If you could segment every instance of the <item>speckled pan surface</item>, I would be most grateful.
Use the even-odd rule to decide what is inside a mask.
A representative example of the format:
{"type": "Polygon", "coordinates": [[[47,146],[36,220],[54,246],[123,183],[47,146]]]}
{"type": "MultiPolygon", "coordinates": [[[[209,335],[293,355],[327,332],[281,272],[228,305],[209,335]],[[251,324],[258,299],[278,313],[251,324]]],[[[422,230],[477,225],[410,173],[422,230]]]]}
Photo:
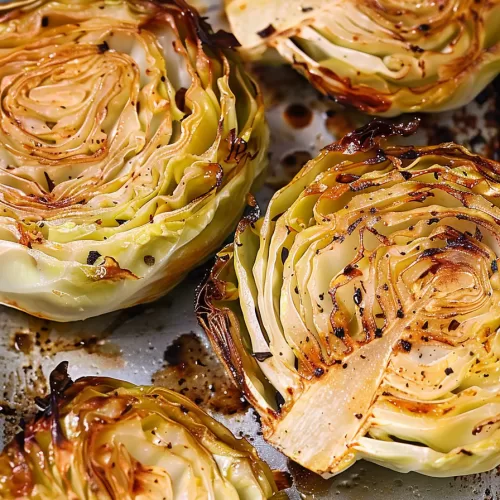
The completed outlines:
{"type": "MultiPolygon", "coordinates": [[[[157,383],[180,391],[196,400],[237,434],[249,438],[272,467],[290,471],[297,484],[290,491],[290,498],[381,499],[388,500],[406,498],[437,499],[500,499],[500,471],[454,479],[434,479],[414,474],[403,475],[360,461],[345,473],[326,482],[307,474],[263,442],[254,413],[239,401],[239,395],[232,389],[212,353],[193,315],[194,290],[206,271],[206,266],[193,272],[174,292],[155,303],[77,323],[59,324],[28,317],[22,313],[5,308],[0,308],[0,387],[0,418],[2,443],[11,436],[20,417],[30,414],[27,400],[46,392],[46,376],[62,360],[70,361],[70,373],[73,378],[85,375],[104,375],[124,379],[139,384],[157,383]]],[[[257,195],[262,208],[275,188],[286,182],[305,161],[316,154],[319,149],[364,120],[361,115],[344,110],[320,96],[290,68],[255,69],[266,95],[268,117],[272,131],[271,171],[268,183],[257,195]]],[[[465,109],[440,115],[426,115],[418,135],[409,139],[417,144],[444,142],[454,140],[476,151],[496,159],[500,158],[500,83],[498,79],[465,109]]],[[[218,1],[197,0],[197,4],[216,25],[223,24],[218,1]]]]}

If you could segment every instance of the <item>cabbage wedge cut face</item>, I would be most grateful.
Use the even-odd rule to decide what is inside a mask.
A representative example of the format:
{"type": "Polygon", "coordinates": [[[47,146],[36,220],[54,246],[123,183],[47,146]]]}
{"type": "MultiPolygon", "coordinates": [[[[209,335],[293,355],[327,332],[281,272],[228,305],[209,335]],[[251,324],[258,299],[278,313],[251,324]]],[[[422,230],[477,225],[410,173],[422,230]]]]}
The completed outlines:
{"type": "Polygon", "coordinates": [[[265,167],[268,133],[260,94],[229,47],[236,43],[232,36],[223,32],[213,33],[205,22],[181,0],[158,3],[144,0],[37,0],[0,4],[0,276],[0,302],[37,316],[60,321],[79,320],[154,299],[172,288],[187,272],[217,250],[240,219],[248,192],[265,167]]]}
{"type": "Polygon", "coordinates": [[[259,60],[269,47],[305,76],[317,89],[342,103],[352,105],[370,114],[393,116],[405,112],[431,112],[448,110],[468,104],[500,71],[500,0],[421,0],[226,0],[229,22],[247,57],[259,60]]]}
{"type": "Polygon", "coordinates": [[[66,372],[67,363],[62,363],[51,375],[52,394],[43,401],[47,406],[0,455],[0,495],[2,499],[31,498],[41,500],[68,498],[93,500],[115,499],[214,500],[253,500],[283,497],[284,493],[278,493],[271,471],[248,442],[237,439],[224,427],[183,396],[162,388],[142,387],[109,378],[87,377],[72,383],[66,372]]]}
{"type": "Polygon", "coordinates": [[[219,356],[262,418],[264,437],[291,458],[313,471],[326,475],[339,473],[361,458],[401,472],[415,471],[432,476],[448,476],[484,472],[500,464],[500,307],[500,164],[473,154],[453,143],[427,147],[391,147],[381,142],[381,136],[410,133],[415,123],[395,127],[377,120],[326,149],[273,197],[264,218],[242,220],[233,246],[225,248],[198,296],[197,313],[219,356]]]}

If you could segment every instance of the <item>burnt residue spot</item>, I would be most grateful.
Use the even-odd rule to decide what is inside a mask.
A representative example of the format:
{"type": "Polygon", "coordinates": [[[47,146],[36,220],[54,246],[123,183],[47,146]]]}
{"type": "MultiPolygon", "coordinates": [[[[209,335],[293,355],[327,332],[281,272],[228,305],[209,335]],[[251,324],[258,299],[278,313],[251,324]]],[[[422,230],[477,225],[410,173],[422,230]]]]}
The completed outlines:
{"type": "Polygon", "coordinates": [[[361,304],[362,300],[362,293],[360,288],[355,288],[355,291],[353,296],[353,300],[355,304],[359,306],[361,304]]]}
{"type": "Polygon", "coordinates": [[[68,362],[63,360],[51,373],[49,379],[51,394],[50,393],[51,413],[52,418],[51,425],[51,431],[53,442],[60,445],[66,441],[66,438],[59,419],[59,409],[60,403],[64,397],[64,393],[73,383],[68,374],[68,362]]]}
{"type": "Polygon", "coordinates": [[[155,257],[154,257],[150,255],[146,255],[145,257],[144,255],[144,261],[147,266],[154,266],[155,262],[155,257]]]}
{"type": "Polygon", "coordinates": [[[431,248],[427,249],[422,252],[420,257],[423,258],[430,257],[440,253],[442,253],[442,249],[436,248],[431,248]]]}
{"type": "Polygon", "coordinates": [[[335,336],[340,339],[346,338],[345,337],[345,331],[343,327],[336,327],[333,329],[335,336]]]}
{"type": "Polygon", "coordinates": [[[289,488],[292,487],[293,481],[292,477],[288,472],[276,470],[272,471],[273,478],[279,491],[281,491],[289,488]]]}
{"type": "Polygon", "coordinates": [[[98,251],[90,251],[87,258],[87,265],[94,265],[95,263],[101,255],[98,251]]]}
{"type": "Polygon", "coordinates": [[[287,106],[284,112],[284,117],[286,122],[293,128],[297,129],[301,129],[307,127],[312,122],[313,114],[309,108],[302,104],[298,103],[294,103],[287,106]]]}
{"type": "Polygon", "coordinates": [[[254,358],[258,360],[256,361],[262,362],[271,357],[273,357],[273,354],[270,352],[256,352],[252,354],[254,358]]]}
{"type": "Polygon", "coordinates": [[[448,331],[455,331],[460,325],[460,323],[455,319],[453,319],[450,323],[448,327],[448,331]]]}
{"type": "Polygon", "coordinates": [[[311,153],[307,151],[295,151],[284,156],[281,161],[281,165],[289,172],[293,172],[294,175],[309,161],[312,159],[311,153]]]}
{"type": "Polygon", "coordinates": [[[378,118],[373,119],[370,123],[351,132],[343,137],[342,139],[326,148],[327,150],[342,151],[352,154],[362,151],[368,151],[376,148],[382,139],[397,135],[405,137],[414,133],[417,129],[420,123],[420,119],[416,117],[405,123],[394,123],[378,118]]]}
{"type": "Polygon", "coordinates": [[[16,409],[9,405],[9,404],[2,401],[0,404],[0,415],[6,416],[7,417],[11,417],[16,415],[16,409]]]}
{"type": "Polygon", "coordinates": [[[407,171],[400,171],[400,173],[405,180],[408,180],[412,178],[412,176],[411,172],[407,171]]]}
{"type": "Polygon", "coordinates": [[[333,109],[330,109],[325,112],[326,117],[325,122],[325,127],[331,135],[335,138],[339,138],[344,136],[353,131],[356,127],[356,118],[349,113],[347,109],[341,111],[340,113],[333,109]]]}
{"type": "Polygon", "coordinates": [[[400,340],[399,343],[400,348],[404,351],[406,352],[410,352],[412,348],[412,343],[406,340],[400,340]]]}
{"type": "Polygon", "coordinates": [[[99,52],[104,53],[110,50],[108,43],[105,41],[97,45],[99,52]]]}
{"type": "Polygon", "coordinates": [[[47,16],[43,16],[41,22],[42,27],[47,27],[49,24],[49,20],[47,16]]]}
{"type": "Polygon", "coordinates": [[[28,355],[31,351],[33,347],[33,340],[32,336],[28,333],[20,332],[16,332],[13,337],[11,346],[13,350],[24,353],[24,354],[28,355]]]}
{"type": "Polygon", "coordinates": [[[383,335],[383,330],[380,328],[376,328],[374,333],[376,338],[381,338],[383,335]]]}
{"type": "Polygon", "coordinates": [[[324,369],[320,367],[319,367],[315,369],[314,372],[315,377],[321,377],[324,373],[324,369]]]}
{"type": "MultiPolygon", "coordinates": [[[[265,183],[274,189],[278,189],[289,183],[293,178],[312,157],[311,153],[305,150],[296,150],[288,153],[280,159],[280,165],[273,166],[272,161],[270,167],[270,172],[265,183]]],[[[280,214],[275,217],[277,218],[282,214],[280,214]]]]}
{"type": "Polygon", "coordinates": [[[409,149],[401,154],[400,155],[400,159],[404,159],[413,160],[418,158],[419,157],[419,153],[414,149],[409,149]]]}
{"type": "Polygon", "coordinates": [[[431,28],[429,24],[420,24],[418,28],[420,31],[425,32],[429,31],[431,28]]]}
{"type": "Polygon", "coordinates": [[[452,368],[448,367],[444,370],[446,375],[448,376],[454,373],[454,370],[452,368]]]}
{"type": "Polygon", "coordinates": [[[210,25],[206,20],[206,18],[200,16],[196,10],[184,4],[186,6],[182,8],[183,14],[190,19],[192,23],[197,35],[203,43],[213,48],[226,49],[235,48],[241,46],[234,35],[223,30],[219,30],[215,33],[210,25]]]}
{"type": "Polygon", "coordinates": [[[219,360],[194,332],[179,336],[165,351],[164,356],[165,364],[163,368],[155,373],[152,378],[152,383],[179,392],[188,397],[197,404],[204,408],[230,415],[245,411],[249,407],[241,393],[229,378],[219,360]]]}
{"type": "Polygon", "coordinates": [[[265,28],[257,32],[258,36],[262,38],[266,38],[270,36],[276,32],[276,30],[272,24],[270,24],[265,28]]]}
{"type": "Polygon", "coordinates": [[[417,45],[411,44],[409,46],[410,50],[411,50],[416,53],[422,53],[426,51],[421,47],[417,45]]]}

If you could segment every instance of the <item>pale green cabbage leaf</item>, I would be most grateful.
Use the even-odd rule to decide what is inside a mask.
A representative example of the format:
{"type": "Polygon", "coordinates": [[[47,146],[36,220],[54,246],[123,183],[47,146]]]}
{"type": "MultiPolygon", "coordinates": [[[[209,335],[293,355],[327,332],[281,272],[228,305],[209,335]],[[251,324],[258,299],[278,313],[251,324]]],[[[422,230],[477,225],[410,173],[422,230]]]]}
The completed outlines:
{"type": "Polygon", "coordinates": [[[213,33],[205,22],[181,0],[159,3],[142,0],[35,0],[0,4],[0,302],[44,318],[62,321],[82,319],[155,299],[176,285],[187,272],[217,250],[241,217],[247,194],[266,166],[268,138],[261,95],[245,72],[233,50],[227,48],[235,43],[229,34],[213,33]]]}
{"type": "Polygon", "coordinates": [[[461,107],[473,99],[500,71],[500,1],[482,2],[470,0],[423,1],[403,0],[227,0],[227,13],[231,28],[242,45],[243,52],[248,58],[259,59],[277,54],[305,76],[317,89],[343,103],[352,105],[370,114],[392,116],[405,112],[436,112],[461,107]]]}
{"type": "Polygon", "coordinates": [[[234,244],[224,249],[198,297],[197,314],[221,359],[260,415],[265,438],[298,463],[325,476],[340,473],[359,459],[366,459],[401,472],[413,471],[432,476],[449,476],[483,472],[500,465],[500,277],[497,264],[500,253],[500,165],[452,143],[426,147],[390,146],[381,142],[384,135],[411,133],[415,125],[391,126],[377,120],[327,148],[273,197],[264,217],[242,220],[234,244]]]}

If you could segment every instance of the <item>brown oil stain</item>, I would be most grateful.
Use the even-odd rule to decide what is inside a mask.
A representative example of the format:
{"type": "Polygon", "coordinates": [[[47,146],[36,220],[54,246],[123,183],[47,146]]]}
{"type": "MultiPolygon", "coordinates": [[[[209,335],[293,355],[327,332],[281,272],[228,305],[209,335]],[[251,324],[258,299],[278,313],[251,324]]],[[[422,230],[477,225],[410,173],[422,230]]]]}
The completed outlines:
{"type": "Polygon", "coordinates": [[[191,332],[180,336],[167,348],[164,354],[165,366],[152,376],[152,383],[181,393],[203,408],[228,415],[232,415],[246,411],[249,406],[240,392],[228,377],[223,367],[214,353],[209,350],[195,333],[191,332]]]}
{"type": "Polygon", "coordinates": [[[346,135],[355,129],[357,125],[352,117],[348,113],[344,112],[338,112],[332,109],[330,109],[325,112],[325,126],[328,131],[334,138],[339,139],[346,135]]]}
{"type": "Polygon", "coordinates": [[[279,189],[289,183],[308,161],[312,159],[312,155],[309,151],[301,150],[294,151],[287,154],[281,159],[280,164],[277,168],[271,166],[269,174],[266,180],[267,185],[275,189],[279,189]]]}
{"type": "Polygon", "coordinates": [[[309,108],[302,104],[298,103],[294,103],[287,106],[284,112],[284,119],[292,128],[297,129],[302,129],[307,127],[311,124],[313,117],[313,112],[309,108]]]}
{"type": "Polygon", "coordinates": [[[78,350],[83,350],[90,354],[94,354],[110,358],[117,358],[121,356],[121,350],[107,338],[124,322],[133,314],[127,310],[115,315],[103,329],[96,328],[95,322],[89,323],[85,322],[65,323],[60,323],[34,317],[28,317],[25,325],[12,332],[8,348],[12,351],[22,353],[28,358],[35,359],[42,355],[50,357],[62,352],[68,352],[78,350]]]}
{"type": "Polygon", "coordinates": [[[59,323],[21,314],[15,324],[19,325],[13,329],[9,335],[7,331],[6,346],[8,350],[17,354],[16,360],[0,360],[5,363],[14,361],[10,372],[3,377],[4,382],[0,394],[0,414],[5,423],[3,431],[4,442],[9,441],[20,429],[19,425],[22,420],[27,420],[37,412],[36,400],[47,395],[49,391],[47,382],[42,367],[51,363],[55,356],[59,354],[79,351],[92,356],[93,361],[100,358],[99,365],[103,363],[124,366],[120,348],[108,338],[114,330],[131,317],[140,312],[141,308],[134,308],[118,313],[114,313],[96,321],[92,319],[83,322],[67,323],[59,323]]]}
{"type": "Polygon", "coordinates": [[[30,362],[20,367],[9,374],[7,382],[2,388],[2,392],[0,396],[0,414],[3,418],[4,423],[3,430],[3,439],[4,443],[10,442],[21,429],[22,422],[28,420],[33,417],[38,410],[36,403],[37,399],[46,396],[48,392],[48,383],[43,373],[41,365],[30,362]]]}
{"type": "Polygon", "coordinates": [[[303,495],[315,497],[315,495],[319,495],[327,493],[332,486],[335,478],[325,479],[319,475],[305,468],[293,461],[289,459],[287,463],[289,473],[291,474],[295,488],[303,495]]]}

